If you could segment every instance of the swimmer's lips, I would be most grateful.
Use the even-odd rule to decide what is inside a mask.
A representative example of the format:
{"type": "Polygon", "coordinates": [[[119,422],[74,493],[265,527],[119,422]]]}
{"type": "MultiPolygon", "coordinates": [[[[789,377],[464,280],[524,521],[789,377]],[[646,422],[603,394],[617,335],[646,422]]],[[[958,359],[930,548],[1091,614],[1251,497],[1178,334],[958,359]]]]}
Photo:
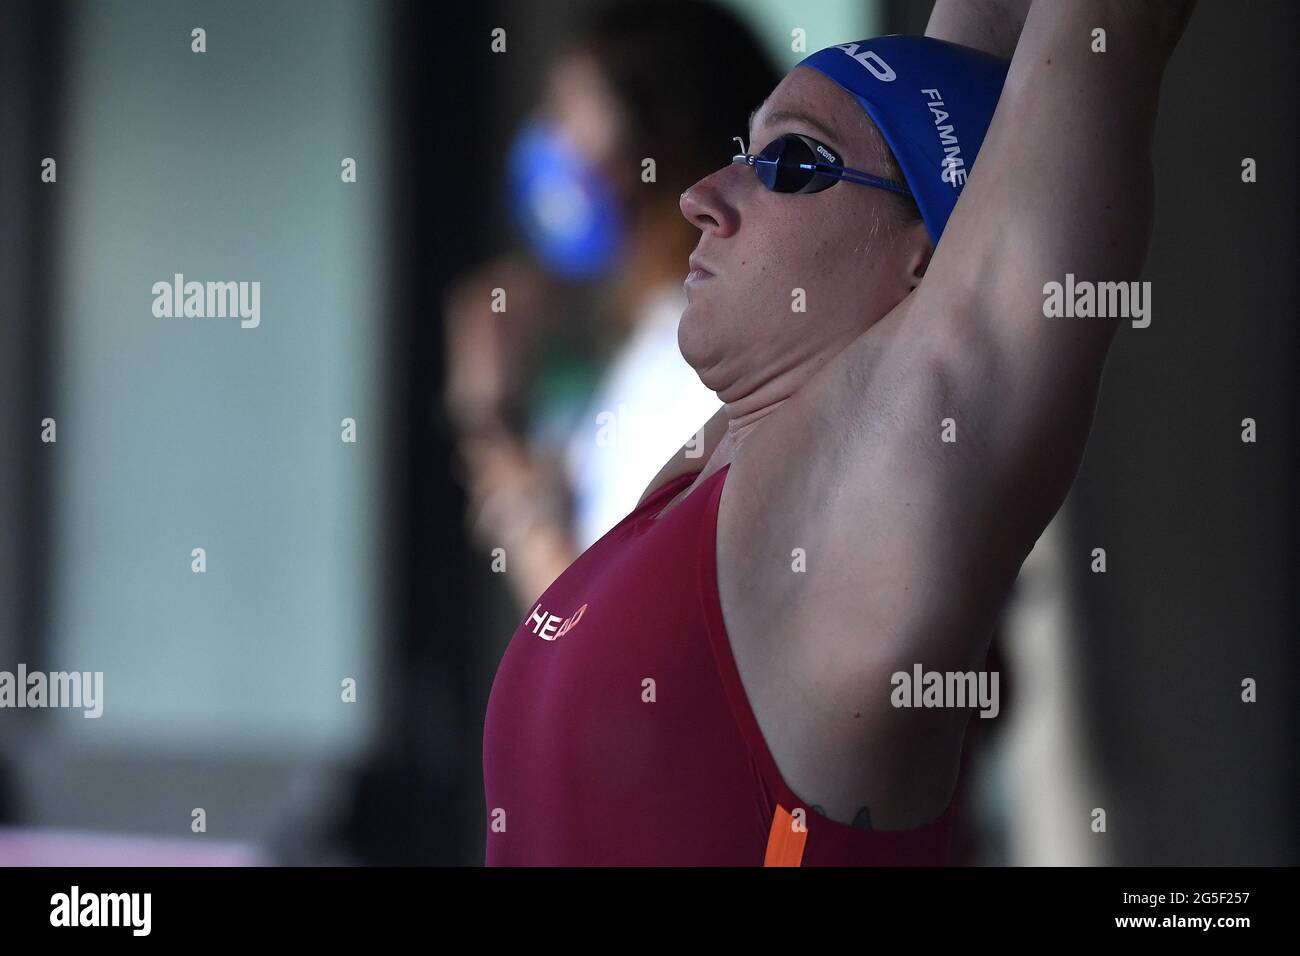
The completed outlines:
{"type": "Polygon", "coordinates": [[[705,266],[699,260],[692,256],[689,261],[691,270],[686,279],[687,282],[698,281],[714,277],[714,273],[705,266]]]}

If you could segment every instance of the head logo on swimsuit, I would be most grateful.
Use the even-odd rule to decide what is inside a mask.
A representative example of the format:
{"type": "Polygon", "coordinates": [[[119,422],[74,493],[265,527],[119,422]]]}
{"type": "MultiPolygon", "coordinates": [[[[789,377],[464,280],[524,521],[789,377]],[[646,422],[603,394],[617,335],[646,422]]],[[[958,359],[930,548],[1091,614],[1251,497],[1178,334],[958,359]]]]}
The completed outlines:
{"type": "Polygon", "coordinates": [[[585,603],[567,618],[562,618],[557,615],[542,611],[540,600],[524,624],[532,624],[532,632],[544,640],[553,641],[564,635],[578,623],[588,606],[585,603]]]}

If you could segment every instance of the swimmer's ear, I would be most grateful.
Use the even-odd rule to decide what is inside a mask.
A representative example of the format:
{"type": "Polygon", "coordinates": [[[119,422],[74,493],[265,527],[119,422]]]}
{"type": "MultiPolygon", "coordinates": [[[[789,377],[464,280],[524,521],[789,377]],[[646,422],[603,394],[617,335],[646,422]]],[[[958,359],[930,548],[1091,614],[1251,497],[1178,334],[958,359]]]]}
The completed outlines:
{"type": "Polygon", "coordinates": [[[909,292],[917,287],[924,277],[933,252],[933,246],[923,222],[919,220],[908,227],[908,239],[912,250],[909,254],[907,262],[909,292]]]}

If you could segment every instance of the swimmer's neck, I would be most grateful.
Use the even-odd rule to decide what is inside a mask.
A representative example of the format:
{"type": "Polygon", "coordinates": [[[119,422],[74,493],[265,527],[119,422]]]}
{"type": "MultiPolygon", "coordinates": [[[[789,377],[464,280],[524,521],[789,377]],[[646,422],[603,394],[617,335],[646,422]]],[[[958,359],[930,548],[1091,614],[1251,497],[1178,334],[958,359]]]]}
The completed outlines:
{"type": "Polygon", "coordinates": [[[805,387],[819,369],[844,347],[842,343],[831,343],[819,354],[813,355],[772,375],[759,385],[729,401],[720,393],[727,420],[725,445],[733,452],[747,437],[759,430],[767,421],[770,415],[805,387]]]}
{"type": "Polygon", "coordinates": [[[727,418],[725,441],[718,446],[725,456],[718,466],[731,460],[731,455],[748,435],[752,435],[774,411],[803,389],[826,364],[834,359],[845,349],[856,344],[877,351],[895,335],[915,299],[910,293],[880,319],[872,322],[847,343],[832,343],[819,354],[785,370],[752,391],[723,405],[727,418]]]}
{"type": "Polygon", "coordinates": [[[731,403],[725,405],[728,417],[726,433],[726,443],[733,452],[740,447],[747,436],[753,433],[774,410],[782,405],[788,399],[788,395],[756,407],[751,407],[747,410],[736,406],[747,404],[743,402],[731,403]]]}

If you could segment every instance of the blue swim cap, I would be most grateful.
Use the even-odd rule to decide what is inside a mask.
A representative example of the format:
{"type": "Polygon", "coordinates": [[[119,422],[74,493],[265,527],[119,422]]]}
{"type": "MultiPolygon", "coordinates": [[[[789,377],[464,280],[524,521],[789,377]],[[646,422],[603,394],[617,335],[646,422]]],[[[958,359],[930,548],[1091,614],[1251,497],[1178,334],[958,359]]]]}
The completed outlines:
{"type": "Polygon", "coordinates": [[[966,181],[993,116],[1009,66],[1009,61],[957,44],[926,37],[893,35],[836,45],[811,54],[796,65],[817,69],[850,93],[868,113],[894,155],[913,194],[929,234],[936,246],[966,181]]]}

